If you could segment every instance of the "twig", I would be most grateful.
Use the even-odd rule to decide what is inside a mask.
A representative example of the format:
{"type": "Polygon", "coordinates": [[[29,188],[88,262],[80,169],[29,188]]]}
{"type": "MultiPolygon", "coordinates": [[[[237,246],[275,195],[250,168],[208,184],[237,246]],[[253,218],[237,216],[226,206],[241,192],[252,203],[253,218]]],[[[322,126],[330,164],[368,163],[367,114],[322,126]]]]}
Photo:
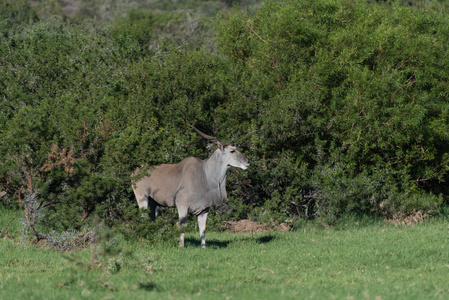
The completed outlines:
{"type": "Polygon", "coordinates": [[[262,37],[258,35],[256,31],[250,26],[248,25],[248,21],[246,24],[246,27],[254,33],[260,40],[266,44],[267,43],[262,37]]]}

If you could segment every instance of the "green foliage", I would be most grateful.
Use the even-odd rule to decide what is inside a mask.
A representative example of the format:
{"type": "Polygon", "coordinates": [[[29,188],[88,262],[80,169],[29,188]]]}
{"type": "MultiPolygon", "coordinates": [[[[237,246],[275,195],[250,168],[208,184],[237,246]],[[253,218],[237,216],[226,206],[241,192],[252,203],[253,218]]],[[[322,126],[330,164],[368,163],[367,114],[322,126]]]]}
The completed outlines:
{"type": "MultiPolygon", "coordinates": [[[[37,197],[37,210],[46,213],[41,230],[66,230],[80,227],[90,215],[98,215],[108,225],[129,221],[134,230],[149,239],[157,227],[134,221],[137,208],[131,189],[131,174],[138,166],[178,162],[186,156],[206,157],[205,144],[189,127],[194,125],[240,147],[252,162],[248,171],[229,171],[229,204],[212,212],[211,220],[250,218],[260,221],[320,218],[331,224],[344,214],[373,214],[390,216],[415,210],[437,213],[447,201],[449,164],[448,45],[449,24],[443,11],[419,9],[396,3],[373,4],[340,0],[269,1],[257,9],[221,11],[219,23],[206,8],[195,14],[190,11],[180,13],[158,7],[173,3],[145,3],[130,10],[131,2],[109,6],[114,12],[109,24],[91,20],[88,13],[71,23],[62,17],[34,13],[32,6],[19,13],[12,2],[2,1],[4,21],[0,21],[0,185],[8,194],[1,199],[3,204],[14,203],[26,210],[25,198],[37,197]],[[212,37],[218,36],[217,42],[212,45],[212,37]]],[[[172,231],[174,217],[155,224],[172,231]]],[[[216,8],[226,9],[230,3],[223,1],[216,8]]],[[[181,4],[188,8],[194,2],[186,1],[181,4]]],[[[82,1],[81,9],[88,6],[89,1],[82,1]]],[[[93,1],[96,6],[105,2],[93,1]]]]}
{"type": "Polygon", "coordinates": [[[119,51],[125,56],[139,58],[149,53],[149,51],[152,46],[151,42],[154,40],[153,36],[167,24],[174,20],[184,17],[179,13],[154,12],[151,10],[147,10],[141,9],[139,10],[132,10],[127,13],[126,17],[117,19],[111,31],[111,37],[117,44],[120,50],[119,51]],[[130,50],[133,52],[128,52],[125,50],[130,50]]]}
{"type": "MultiPolygon", "coordinates": [[[[38,20],[38,17],[36,12],[27,0],[0,0],[0,21],[1,26],[5,25],[6,28],[22,23],[32,23],[38,20]]],[[[2,31],[3,34],[6,33],[2,31]]]]}
{"type": "MultiPolygon", "coordinates": [[[[445,192],[448,167],[447,104],[447,76],[444,66],[448,61],[445,39],[449,25],[444,15],[427,11],[418,11],[399,5],[369,5],[362,2],[353,3],[344,1],[270,1],[255,13],[250,14],[237,9],[220,26],[221,39],[219,49],[231,58],[239,72],[241,86],[247,101],[253,102],[250,110],[244,110],[247,116],[237,115],[243,122],[252,142],[251,149],[256,161],[249,177],[264,187],[258,191],[261,197],[284,198],[284,204],[273,204],[281,209],[293,199],[318,213],[333,218],[346,211],[389,213],[409,210],[412,202],[416,209],[431,210],[440,207],[442,200],[438,195],[445,192]]],[[[222,112],[230,111],[236,103],[227,102],[231,108],[222,112]]]]}
{"type": "Polygon", "coordinates": [[[202,50],[190,52],[168,44],[161,44],[167,51],[151,57],[144,44],[116,43],[116,27],[110,30],[94,24],[74,25],[53,18],[51,23],[44,22],[15,31],[2,43],[2,91],[2,137],[0,145],[2,154],[1,175],[3,188],[20,203],[27,194],[38,192],[38,207],[46,207],[47,216],[42,224],[43,228],[62,230],[80,226],[80,222],[93,213],[100,215],[111,224],[126,217],[126,207],[136,207],[131,191],[131,172],[143,164],[154,164],[179,161],[187,155],[204,156],[204,144],[198,145],[198,137],[191,132],[190,125],[197,124],[205,127],[211,123],[213,109],[225,100],[227,90],[223,78],[223,62],[202,50]]]}

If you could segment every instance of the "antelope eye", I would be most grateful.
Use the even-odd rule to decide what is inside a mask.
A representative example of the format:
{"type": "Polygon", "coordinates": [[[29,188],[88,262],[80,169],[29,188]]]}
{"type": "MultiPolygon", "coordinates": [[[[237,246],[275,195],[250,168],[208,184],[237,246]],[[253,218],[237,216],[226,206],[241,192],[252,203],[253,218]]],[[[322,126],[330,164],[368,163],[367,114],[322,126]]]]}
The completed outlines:
{"type": "Polygon", "coordinates": [[[236,150],[232,150],[229,152],[233,153],[237,151],[236,150]]]}

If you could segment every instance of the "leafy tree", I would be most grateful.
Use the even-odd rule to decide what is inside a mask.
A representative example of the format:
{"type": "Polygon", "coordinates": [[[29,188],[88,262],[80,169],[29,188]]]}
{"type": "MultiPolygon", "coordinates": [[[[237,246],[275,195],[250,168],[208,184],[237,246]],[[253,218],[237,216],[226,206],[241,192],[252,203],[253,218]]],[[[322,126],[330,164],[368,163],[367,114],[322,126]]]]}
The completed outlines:
{"type": "MultiPolygon", "coordinates": [[[[399,3],[373,4],[340,0],[291,1],[269,1],[257,9],[242,10],[237,7],[222,16],[217,27],[219,36],[214,47],[198,42],[209,30],[200,30],[199,37],[182,40],[184,13],[157,13],[144,6],[107,25],[94,21],[72,23],[60,17],[43,16],[28,23],[25,16],[14,20],[16,27],[0,21],[0,183],[2,191],[8,191],[1,203],[18,203],[28,215],[38,211],[45,212],[46,218],[29,218],[30,225],[40,221],[41,230],[66,230],[90,222],[89,216],[96,214],[109,225],[129,222],[124,229],[134,228],[147,237],[143,223],[135,218],[138,214],[131,188],[131,173],[143,164],[175,163],[187,156],[206,157],[205,144],[189,127],[194,125],[240,147],[253,164],[246,172],[229,171],[229,203],[215,212],[217,221],[250,217],[259,221],[320,218],[330,223],[346,213],[391,215],[419,210],[436,213],[448,200],[448,102],[447,47],[448,23],[442,11],[417,9],[399,3]]],[[[173,227],[172,211],[165,211],[163,220],[166,229],[173,227]]],[[[215,20],[207,19],[201,24],[213,24],[215,20]]]]}
{"type": "MultiPolygon", "coordinates": [[[[6,28],[22,23],[28,23],[28,22],[32,23],[38,20],[38,17],[36,12],[30,5],[29,1],[25,0],[0,0],[0,19],[6,28]]],[[[2,33],[6,33],[3,30],[2,33]]]]}
{"type": "Polygon", "coordinates": [[[250,133],[251,147],[257,161],[250,176],[253,182],[257,182],[259,201],[276,202],[278,207],[302,208],[299,213],[326,216],[331,220],[345,212],[375,212],[394,213],[416,209],[433,210],[439,208],[442,202],[440,195],[446,194],[448,152],[447,127],[447,74],[444,70],[447,59],[447,44],[443,41],[449,27],[444,14],[417,10],[399,4],[385,5],[369,5],[360,1],[355,3],[344,1],[270,1],[254,14],[237,9],[220,26],[221,37],[219,48],[233,61],[237,76],[235,85],[240,87],[242,99],[240,106],[231,100],[223,111],[223,122],[227,121],[230,111],[250,133]]]}

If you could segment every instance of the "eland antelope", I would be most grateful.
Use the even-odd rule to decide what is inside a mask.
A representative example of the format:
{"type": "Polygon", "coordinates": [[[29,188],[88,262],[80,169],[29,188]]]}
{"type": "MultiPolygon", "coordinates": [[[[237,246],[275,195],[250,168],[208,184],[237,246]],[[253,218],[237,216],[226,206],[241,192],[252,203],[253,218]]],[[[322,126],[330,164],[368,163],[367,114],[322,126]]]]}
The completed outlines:
{"type": "MultiPolygon", "coordinates": [[[[216,144],[218,148],[208,159],[203,160],[193,157],[189,157],[176,164],[164,164],[147,168],[147,175],[138,179],[133,185],[133,189],[139,208],[150,209],[150,216],[153,221],[157,216],[158,206],[169,207],[177,207],[180,227],[187,226],[187,220],[188,214],[197,215],[202,248],[206,247],[205,236],[206,223],[208,212],[210,207],[222,205],[227,198],[226,189],[226,180],[227,172],[230,166],[236,167],[245,170],[250,166],[248,159],[232,145],[222,144],[214,137],[205,134],[192,126],[197,133],[208,141],[216,144]]],[[[184,247],[184,231],[180,237],[179,246],[184,247]]],[[[138,169],[134,175],[140,171],[138,169]]]]}

